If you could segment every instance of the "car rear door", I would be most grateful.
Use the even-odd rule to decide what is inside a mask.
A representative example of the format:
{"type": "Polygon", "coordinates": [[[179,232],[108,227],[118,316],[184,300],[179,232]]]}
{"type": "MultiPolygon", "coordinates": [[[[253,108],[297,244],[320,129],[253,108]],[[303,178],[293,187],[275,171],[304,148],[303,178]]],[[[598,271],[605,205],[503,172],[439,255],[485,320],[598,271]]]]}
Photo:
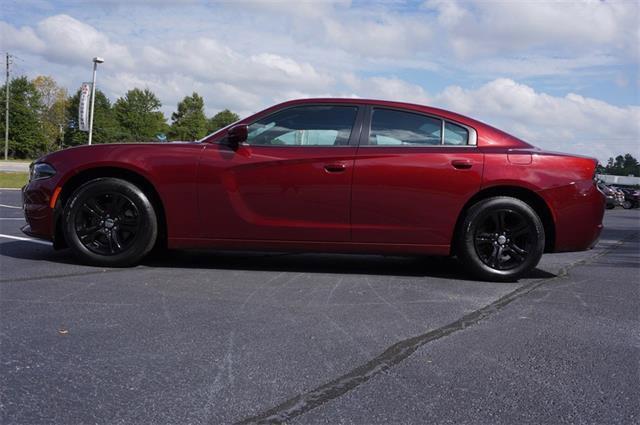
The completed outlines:
{"type": "Polygon", "coordinates": [[[249,139],[235,150],[221,144],[212,144],[206,147],[199,169],[199,205],[204,238],[257,240],[345,242],[350,240],[350,194],[354,162],[361,125],[360,109],[357,105],[341,104],[337,105],[322,104],[293,106],[273,113],[249,124],[249,139]]]}
{"type": "Polygon", "coordinates": [[[446,254],[459,213],[466,201],[480,189],[483,169],[483,155],[476,147],[477,134],[473,128],[437,117],[407,110],[378,107],[370,107],[367,112],[356,158],[352,190],[352,241],[362,243],[418,244],[437,246],[446,254]]]}

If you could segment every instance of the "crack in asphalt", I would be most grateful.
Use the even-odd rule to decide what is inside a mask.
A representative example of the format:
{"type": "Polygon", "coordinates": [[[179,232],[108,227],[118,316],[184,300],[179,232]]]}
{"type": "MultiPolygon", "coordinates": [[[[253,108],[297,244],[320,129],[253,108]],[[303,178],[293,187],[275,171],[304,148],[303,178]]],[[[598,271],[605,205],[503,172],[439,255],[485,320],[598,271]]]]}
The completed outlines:
{"type": "Polygon", "coordinates": [[[640,233],[635,232],[630,235],[612,244],[593,256],[572,263],[560,269],[556,276],[531,282],[520,287],[489,304],[479,309],[467,314],[461,318],[447,325],[420,335],[400,341],[390,346],[383,352],[366,363],[331,381],[306,392],[293,397],[272,408],[236,422],[236,425],[255,424],[279,424],[287,422],[347,393],[366,382],[373,377],[389,369],[403,361],[420,348],[428,343],[467,328],[487,318],[517,299],[529,293],[543,285],[555,279],[566,277],[571,269],[593,261],[605,255],[626,243],[639,237],[640,233]]]}

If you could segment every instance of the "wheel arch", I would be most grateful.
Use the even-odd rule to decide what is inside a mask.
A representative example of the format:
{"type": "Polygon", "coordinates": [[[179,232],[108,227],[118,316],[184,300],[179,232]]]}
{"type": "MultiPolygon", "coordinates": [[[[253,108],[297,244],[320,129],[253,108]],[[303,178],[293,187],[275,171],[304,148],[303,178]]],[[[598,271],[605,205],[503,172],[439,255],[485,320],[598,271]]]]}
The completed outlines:
{"type": "Polygon", "coordinates": [[[481,200],[497,196],[509,196],[520,200],[528,204],[537,213],[541,220],[545,231],[545,247],[544,252],[553,252],[555,245],[556,230],[554,218],[550,208],[544,199],[537,193],[529,189],[519,186],[502,185],[484,188],[474,195],[466,202],[457,219],[455,228],[451,243],[451,253],[455,255],[456,243],[465,216],[470,207],[481,200]]]}
{"type": "Polygon", "coordinates": [[[149,199],[153,206],[158,218],[158,238],[156,242],[156,247],[162,247],[166,246],[167,240],[167,224],[165,208],[160,196],[154,185],[143,175],[135,171],[126,168],[114,166],[100,166],[102,167],[89,168],[81,171],[67,179],[63,184],[55,207],[57,212],[54,216],[54,248],[63,248],[67,246],[63,230],[61,225],[62,217],[62,212],[67,202],[76,189],[86,182],[99,178],[111,177],[121,179],[129,182],[135,185],[142,190],[149,199]]]}

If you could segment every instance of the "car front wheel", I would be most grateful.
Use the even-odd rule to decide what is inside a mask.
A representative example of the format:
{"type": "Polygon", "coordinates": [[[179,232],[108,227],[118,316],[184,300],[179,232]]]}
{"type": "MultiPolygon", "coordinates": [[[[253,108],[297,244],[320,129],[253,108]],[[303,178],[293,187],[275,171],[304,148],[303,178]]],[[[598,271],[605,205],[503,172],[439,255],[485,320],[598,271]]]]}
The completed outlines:
{"type": "Polygon", "coordinates": [[[544,227],[536,212],[526,203],[513,197],[492,197],[478,202],[468,210],[458,237],[458,257],[473,275],[485,280],[500,281],[513,281],[530,271],[537,265],[544,251],[545,241],[544,227]]]}
{"type": "Polygon", "coordinates": [[[157,237],[157,219],[153,206],[145,194],[138,187],[127,181],[115,178],[98,178],[82,185],[72,194],[64,210],[64,230],[67,243],[75,255],[84,262],[92,265],[121,267],[136,264],[153,248],[157,237]]]}

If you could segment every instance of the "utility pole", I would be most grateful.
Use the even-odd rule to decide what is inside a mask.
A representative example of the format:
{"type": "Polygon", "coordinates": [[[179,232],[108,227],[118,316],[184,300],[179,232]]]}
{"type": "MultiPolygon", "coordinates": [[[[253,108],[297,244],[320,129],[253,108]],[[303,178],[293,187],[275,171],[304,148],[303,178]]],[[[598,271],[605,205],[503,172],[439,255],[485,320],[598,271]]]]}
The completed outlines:
{"type": "Polygon", "coordinates": [[[6,100],[5,123],[5,138],[4,155],[4,159],[8,161],[8,146],[9,124],[9,87],[10,65],[10,55],[7,51],[6,56],[6,100]]]}

